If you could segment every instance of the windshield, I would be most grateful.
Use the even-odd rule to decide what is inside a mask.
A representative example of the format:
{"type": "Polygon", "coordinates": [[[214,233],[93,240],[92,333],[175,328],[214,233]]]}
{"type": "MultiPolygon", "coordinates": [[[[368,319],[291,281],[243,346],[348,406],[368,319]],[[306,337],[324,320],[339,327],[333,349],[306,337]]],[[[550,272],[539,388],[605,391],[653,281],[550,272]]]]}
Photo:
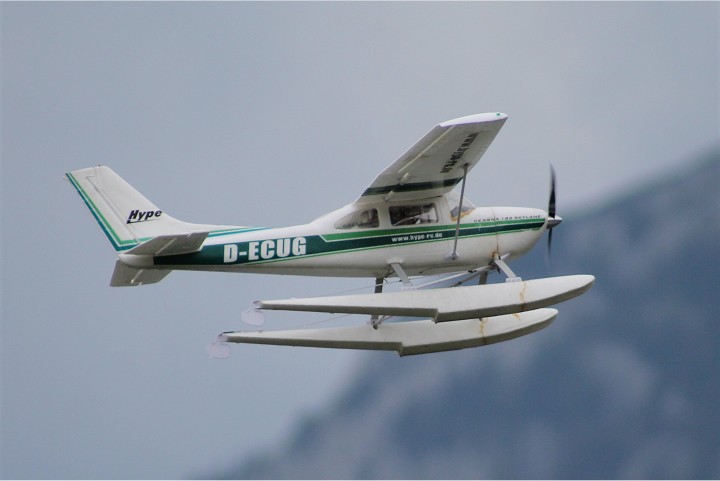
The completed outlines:
{"type": "Polygon", "coordinates": [[[335,228],[338,229],[365,228],[374,228],[379,226],[378,215],[377,210],[373,208],[368,210],[352,212],[335,223],[335,228]]]}
{"type": "MultiPolygon", "coordinates": [[[[460,199],[460,193],[454,190],[446,194],[446,198],[450,209],[451,218],[457,221],[460,199]]],[[[461,212],[461,217],[466,215],[477,207],[466,197],[464,197],[461,212]]]]}

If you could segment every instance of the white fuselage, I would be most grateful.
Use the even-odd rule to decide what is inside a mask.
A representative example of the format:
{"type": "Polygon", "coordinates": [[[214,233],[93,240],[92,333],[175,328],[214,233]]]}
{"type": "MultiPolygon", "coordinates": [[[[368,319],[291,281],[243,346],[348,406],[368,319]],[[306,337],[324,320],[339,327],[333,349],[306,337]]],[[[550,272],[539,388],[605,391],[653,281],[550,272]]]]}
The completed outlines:
{"type": "Polygon", "coordinates": [[[547,228],[547,213],[540,209],[504,207],[472,207],[464,209],[459,226],[456,260],[451,258],[456,237],[457,219],[451,214],[457,211],[457,202],[451,194],[417,201],[390,203],[383,202],[352,204],[327,214],[308,224],[281,228],[242,228],[213,233],[207,238],[199,252],[186,254],[140,259],[130,255],[120,255],[121,260],[129,265],[166,269],[197,270],[344,277],[386,277],[393,273],[392,264],[400,265],[407,275],[427,275],[473,269],[491,264],[495,258],[512,259],[529,251],[547,228]]]}

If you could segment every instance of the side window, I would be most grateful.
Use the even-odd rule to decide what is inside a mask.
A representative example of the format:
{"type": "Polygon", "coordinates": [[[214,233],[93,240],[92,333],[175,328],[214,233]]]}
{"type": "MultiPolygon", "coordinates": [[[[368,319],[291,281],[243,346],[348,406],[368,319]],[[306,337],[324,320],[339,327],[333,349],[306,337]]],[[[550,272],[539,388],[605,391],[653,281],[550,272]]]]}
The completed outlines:
{"type": "Polygon", "coordinates": [[[334,227],[337,229],[366,228],[373,228],[379,226],[378,213],[376,209],[368,209],[368,210],[352,212],[335,223],[334,227]]]}
{"type": "Polygon", "coordinates": [[[431,203],[423,205],[398,205],[389,207],[389,211],[392,225],[398,226],[409,225],[432,223],[438,222],[438,218],[435,204],[431,203]]]}

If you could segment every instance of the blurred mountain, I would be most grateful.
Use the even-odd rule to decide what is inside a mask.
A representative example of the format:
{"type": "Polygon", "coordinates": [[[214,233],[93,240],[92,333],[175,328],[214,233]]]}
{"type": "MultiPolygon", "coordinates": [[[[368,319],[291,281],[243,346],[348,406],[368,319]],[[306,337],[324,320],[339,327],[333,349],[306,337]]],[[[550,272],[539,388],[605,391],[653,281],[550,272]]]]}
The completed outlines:
{"type": "Polygon", "coordinates": [[[531,255],[514,263],[512,268],[526,278],[577,273],[593,273],[598,280],[588,294],[559,306],[560,314],[552,325],[537,333],[505,343],[461,351],[403,358],[391,353],[370,353],[342,398],[305,422],[285,445],[217,476],[229,478],[632,478],[720,478],[720,295],[717,278],[720,256],[720,151],[714,151],[688,170],[593,211],[565,217],[565,221],[555,232],[551,272],[540,244],[531,255]]]}

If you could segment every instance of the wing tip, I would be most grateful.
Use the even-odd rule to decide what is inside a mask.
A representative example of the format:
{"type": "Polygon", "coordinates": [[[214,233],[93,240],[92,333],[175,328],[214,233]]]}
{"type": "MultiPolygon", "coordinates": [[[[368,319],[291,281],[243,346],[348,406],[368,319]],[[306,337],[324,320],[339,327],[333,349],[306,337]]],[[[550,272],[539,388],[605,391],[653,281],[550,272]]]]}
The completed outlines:
{"type": "Polygon", "coordinates": [[[450,120],[439,124],[442,127],[448,127],[458,125],[478,123],[486,123],[500,121],[504,121],[508,118],[507,114],[499,112],[492,112],[490,113],[483,113],[470,115],[450,120]]]}

